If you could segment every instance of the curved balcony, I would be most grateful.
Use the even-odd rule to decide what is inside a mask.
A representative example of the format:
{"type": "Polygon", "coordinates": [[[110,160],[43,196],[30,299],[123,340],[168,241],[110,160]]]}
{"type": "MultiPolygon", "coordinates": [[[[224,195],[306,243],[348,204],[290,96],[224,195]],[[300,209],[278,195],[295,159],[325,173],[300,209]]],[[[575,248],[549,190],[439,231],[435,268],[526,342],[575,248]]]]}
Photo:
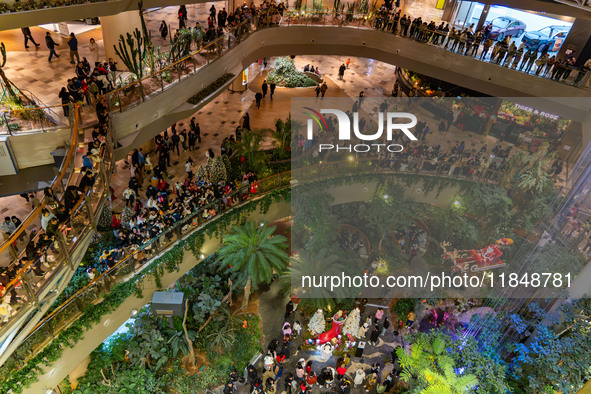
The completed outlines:
{"type": "MultiPolygon", "coordinates": [[[[138,7],[138,1],[122,0],[31,0],[25,1],[7,0],[0,8],[0,25],[5,29],[11,29],[48,23],[55,23],[66,20],[72,20],[90,18],[111,15],[127,11],[135,11],[138,7]]],[[[517,3],[513,0],[485,0],[481,3],[500,5],[508,7],[574,17],[591,19],[591,11],[586,0],[559,0],[551,1],[529,0],[521,0],[517,3]]],[[[176,6],[183,4],[205,3],[205,0],[143,0],[143,7],[146,9],[159,7],[176,6]]]]}
{"type": "MultiPolygon", "coordinates": [[[[367,57],[410,69],[416,72],[463,86],[467,86],[486,94],[499,97],[546,97],[551,91],[553,97],[582,97],[590,95],[588,90],[531,75],[449,51],[442,48],[372,28],[375,19],[371,15],[357,14],[345,14],[335,17],[330,13],[309,14],[285,13],[280,23],[273,23],[264,15],[259,15],[254,21],[243,24],[227,39],[220,38],[185,57],[181,60],[135,82],[107,94],[108,101],[110,105],[115,138],[123,147],[115,151],[116,159],[123,158],[129,150],[139,146],[173,123],[194,113],[198,108],[188,103],[188,99],[229,72],[236,75],[257,59],[265,57],[289,55],[333,55],[367,57]]],[[[574,71],[572,77],[577,78],[574,71]]]]}
{"type": "Polygon", "coordinates": [[[79,139],[83,131],[79,126],[79,108],[74,106],[72,129],[67,151],[64,157],[58,174],[51,184],[57,198],[64,204],[65,194],[73,190],[77,193],[67,218],[53,231],[42,231],[42,210],[54,202],[46,198],[31,212],[21,225],[0,248],[1,257],[11,260],[10,271],[14,275],[1,292],[4,299],[10,298],[6,312],[0,325],[0,353],[5,354],[12,351],[31,331],[68,284],[80,262],[96,230],[96,226],[107,198],[112,170],[112,140],[109,132],[100,152],[100,161],[95,167],[95,182],[88,191],[77,191],[71,187],[78,186],[81,175],[79,169],[85,149],[84,141],[79,139]],[[24,244],[19,243],[19,238],[23,237],[29,229],[28,241],[24,244]],[[32,241],[37,245],[32,248],[26,248],[32,241]]]}

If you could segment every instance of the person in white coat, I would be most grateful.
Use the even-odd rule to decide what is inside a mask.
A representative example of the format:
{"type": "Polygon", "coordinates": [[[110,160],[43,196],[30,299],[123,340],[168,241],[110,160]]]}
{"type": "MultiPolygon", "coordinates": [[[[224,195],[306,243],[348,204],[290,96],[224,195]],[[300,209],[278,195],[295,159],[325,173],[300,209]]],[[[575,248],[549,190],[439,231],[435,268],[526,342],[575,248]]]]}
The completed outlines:
{"type": "Polygon", "coordinates": [[[95,68],[99,63],[99,47],[97,43],[95,42],[94,37],[90,39],[89,49],[91,53],[91,58],[94,63],[95,68]]]}
{"type": "Polygon", "coordinates": [[[355,374],[354,381],[354,386],[356,387],[363,384],[365,379],[366,374],[365,373],[363,370],[364,369],[358,369],[355,374]]]}

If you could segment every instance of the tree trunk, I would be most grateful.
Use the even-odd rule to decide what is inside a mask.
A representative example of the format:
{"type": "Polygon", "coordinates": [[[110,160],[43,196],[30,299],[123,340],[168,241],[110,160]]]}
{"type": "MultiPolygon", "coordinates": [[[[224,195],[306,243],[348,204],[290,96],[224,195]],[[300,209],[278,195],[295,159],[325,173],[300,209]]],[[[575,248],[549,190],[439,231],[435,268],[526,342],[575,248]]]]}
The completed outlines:
{"type": "Polygon", "coordinates": [[[243,301],[241,309],[246,309],[248,306],[249,300],[252,284],[252,279],[249,277],[244,289],[244,294],[243,301]]]}
{"type": "Polygon", "coordinates": [[[189,338],[187,329],[186,324],[187,315],[188,311],[188,299],[186,299],[185,302],[185,311],[182,325],[188,345],[189,352],[190,356],[191,366],[193,369],[195,366],[195,355],[193,346],[193,342],[189,338]]]}
{"type": "Polygon", "coordinates": [[[9,95],[15,102],[19,102],[19,98],[18,97],[12,88],[12,84],[5,74],[2,68],[0,68],[0,77],[2,80],[7,90],[9,95]]]}

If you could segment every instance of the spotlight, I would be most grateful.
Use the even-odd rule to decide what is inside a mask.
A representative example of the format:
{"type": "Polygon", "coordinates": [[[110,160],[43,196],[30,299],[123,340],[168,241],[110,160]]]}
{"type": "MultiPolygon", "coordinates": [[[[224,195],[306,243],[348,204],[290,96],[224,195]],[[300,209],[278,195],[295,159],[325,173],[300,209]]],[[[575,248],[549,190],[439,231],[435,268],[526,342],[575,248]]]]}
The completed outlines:
{"type": "Polygon", "coordinates": [[[389,196],[388,194],[384,194],[383,197],[384,200],[386,200],[390,197],[389,196]]]}
{"type": "Polygon", "coordinates": [[[461,206],[461,202],[460,201],[456,199],[453,203],[453,205],[457,208],[459,208],[461,206]]]}
{"type": "Polygon", "coordinates": [[[131,309],[131,314],[132,316],[136,316],[138,312],[138,310],[134,308],[135,309],[131,309]]]}
{"type": "Polygon", "coordinates": [[[354,159],[354,158],[351,154],[349,157],[348,155],[348,160],[351,161],[355,160],[354,159]]]}
{"type": "Polygon", "coordinates": [[[205,258],[204,254],[200,254],[199,257],[200,259],[204,259],[205,258]]]}

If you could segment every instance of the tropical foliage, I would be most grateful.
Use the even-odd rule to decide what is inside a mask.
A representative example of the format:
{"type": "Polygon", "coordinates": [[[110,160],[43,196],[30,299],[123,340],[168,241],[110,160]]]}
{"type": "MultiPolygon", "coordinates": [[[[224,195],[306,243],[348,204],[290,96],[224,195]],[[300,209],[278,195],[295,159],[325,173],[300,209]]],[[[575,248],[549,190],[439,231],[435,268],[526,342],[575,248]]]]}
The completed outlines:
{"type": "Polygon", "coordinates": [[[256,290],[262,285],[270,282],[275,274],[283,271],[288,260],[286,238],[282,235],[273,235],[276,227],[264,223],[260,225],[252,220],[241,226],[233,226],[232,230],[224,238],[224,245],[217,253],[216,261],[221,263],[228,271],[236,273],[236,285],[244,287],[244,301],[243,306],[247,305],[251,289],[256,290]]]}
{"type": "Polygon", "coordinates": [[[212,258],[198,265],[178,281],[178,290],[182,291],[189,301],[189,309],[197,313],[189,314],[187,321],[187,332],[197,351],[209,359],[210,364],[203,372],[190,378],[182,366],[180,357],[187,354],[190,350],[179,318],[174,319],[174,328],[169,328],[167,321],[150,313],[149,308],[145,308],[138,313],[132,323],[128,323],[128,331],[110,338],[91,354],[91,361],[85,375],[78,379],[79,385],[73,393],[92,393],[100,387],[109,392],[127,392],[131,390],[143,393],[177,392],[191,380],[192,392],[204,392],[213,385],[222,384],[232,367],[243,368],[260,347],[260,333],[258,325],[258,318],[233,311],[224,301],[232,277],[217,265],[212,258]],[[231,356],[223,353],[230,348],[235,349],[231,356]]]}
{"type": "Polygon", "coordinates": [[[309,289],[305,289],[301,287],[303,276],[320,274],[325,275],[352,275],[357,272],[356,265],[358,262],[355,255],[337,248],[322,248],[318,250],[302,250],[294,253],[290,259],[290,265],[281,274],[279,278],[281,287],[285,295],[292,293],[298,294],[305,298],[302,302],[313,307],[325,309],[330,305],[334,305],[341,302],[351,295],[351,289],[340,287],[335,288],[334,291],[324,287],[309,289]]]}
{"type": "Polygon", "coordinates": [[[259,129],[251,130],[244,130],[241,136],[240,140],[236,141],[233,146],[233,157],[240,158],[240,162],[246,167],[246,170],[256,173],[260,173],[266,166],[266,157],[265,153],[261,148],[263,137],[263,131],[259,129]]]}
{"type": "Polygon", "coordinates": [[[534,340],[528,343],[513,343],[508,347],[513,353],[509,367],[509,374],[512,379],[512,391],[518,393],[541,392],[554,392],[573,393],[578,391],[591,377],[591,324],[591,300],[583,299],[561,307],[565,321],[553,326],[548,326],[547,321],[540,320],[535,324],[536,336],[534,340]]]}
{"type": "MultiPolygon", "coordinates": [[[[462,393],[469,392],[487,394],[502,394],[508,392],[508,387],[506,379],[506,368],[494,348],[487,343],[480,343],[472,337],[459,334],[459,338],[454,341],[450,335],[436,331],[429,333],[423,333],[419,332],[411,335],[409,340],[412,345],[409,353],[401,347],[396,349],[400,364],[403,369],[400,378],[411,384],[411,392],[420,393],[462,393]]],[[[498,339],[498,335],[493,334],[494,338],[498,339]]]]}
{"type": "Polygon", "coordinates": [[[445,349],[446,341],[440,336],[430,338],[426,336],[417,336],[411,347],[410,352],[401,347],[396,348],[396,354],[403,370],[400,375],[401,379],[406,382],[411,383],[411,393],[420,393],[424,394],[445,393],[454,394],[464,393],[476,386],[477,380],[475,376],[464,371],[460,374],[456,374],[454,370],[455,364],[451,358],[443,353],[445,349]]]}

